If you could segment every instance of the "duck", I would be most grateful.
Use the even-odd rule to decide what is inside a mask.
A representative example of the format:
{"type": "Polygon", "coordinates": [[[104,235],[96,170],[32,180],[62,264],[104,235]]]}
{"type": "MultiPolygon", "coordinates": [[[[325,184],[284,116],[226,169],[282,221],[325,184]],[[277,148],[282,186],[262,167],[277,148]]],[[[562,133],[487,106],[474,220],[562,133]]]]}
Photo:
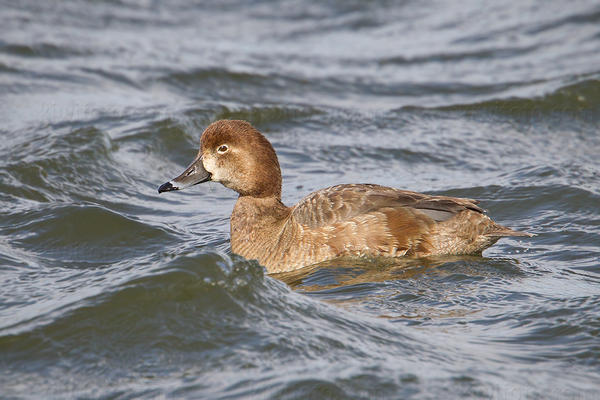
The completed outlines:
{"type": "Polygon", "coordinates": [[[230,217],[230,242],[232,252],[248,259],[255,259],[271,274],[288,272],[343,257],[392,258],[419,258],[435,256],[479,255],[503,237],[532,237],[530,233],[514,230],[494,222],[473,199],[426,194],[373,184],[339,184],[313,192],[292,206],[287,206],[281,201],[282,179],[280,165],[275,151],[268,139],[246,120],[219,120],[210,124],[201,135],[199,152],[189,166],[177,177],[159,186],[158,193],[180,190],[209,181],[218,182],[239,194],[230,217]]]}

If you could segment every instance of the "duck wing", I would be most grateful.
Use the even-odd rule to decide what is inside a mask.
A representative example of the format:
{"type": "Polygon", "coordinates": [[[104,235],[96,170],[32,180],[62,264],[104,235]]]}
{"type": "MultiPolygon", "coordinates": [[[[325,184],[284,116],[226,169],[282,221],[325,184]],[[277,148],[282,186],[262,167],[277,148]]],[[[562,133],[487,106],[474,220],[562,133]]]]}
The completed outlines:
{"type": "Polygon", "coordinates": [[[430,195],[371,184],[344,184],[330,187],[314,192],[303,199],[292,209],[291,215],[299,224],[312,228],[337,225],[359,216],[382,210],[403,210],[408,211],[413,215],[418,214],[420,218],[429,219],[438,222],[445,221],[464,210],[470,210],[483,214],[484,210],[477,206],[478,201],[472,199],[430,195]]]}

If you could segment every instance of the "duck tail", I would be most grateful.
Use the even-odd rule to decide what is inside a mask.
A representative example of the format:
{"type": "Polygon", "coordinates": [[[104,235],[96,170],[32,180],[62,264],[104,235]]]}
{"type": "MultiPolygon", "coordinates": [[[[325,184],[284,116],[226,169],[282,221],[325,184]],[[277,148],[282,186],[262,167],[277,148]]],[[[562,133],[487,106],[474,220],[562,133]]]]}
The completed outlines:
{"type": "Polygon", "coordinates": [[[493,230],[490,231],[485,234],[486,236],[497,237],[532,237],[536,236],[536,234],[520,231],[514,230],[510,228],[500,225],[496,225],[493,230]]]}

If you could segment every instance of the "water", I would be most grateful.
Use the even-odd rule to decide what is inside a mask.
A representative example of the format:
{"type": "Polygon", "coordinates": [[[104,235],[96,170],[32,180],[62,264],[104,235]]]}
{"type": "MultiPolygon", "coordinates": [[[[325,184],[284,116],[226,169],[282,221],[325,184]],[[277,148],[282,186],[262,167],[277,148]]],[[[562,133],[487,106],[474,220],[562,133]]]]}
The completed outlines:
{"type": "Polygon", "coordinates": [[[120,0],[37,1],[21,0],[0,3],[0,398],[201,398],[346,399],[405,398],[596,399],[600,387],[600,7],[596,1],[463,2],[309,1],[216,2],[120,0]],[[159,197],[157,186],[179,173],[194,156],[202,128],[219,118],[239,118],[251,121],[272,141],[280,157],[284,178],[284,202],[291,205],[313,190],[338,183],[367,182],[432,193],[478,198],[498,223],[538,234],[532,239],[506,238],[480,256],[398,261],[340,260],[291,274],[269,277],[257,263],[230,254],[228,220],[236,195],[218,184],[207,184],[159,197]]]}

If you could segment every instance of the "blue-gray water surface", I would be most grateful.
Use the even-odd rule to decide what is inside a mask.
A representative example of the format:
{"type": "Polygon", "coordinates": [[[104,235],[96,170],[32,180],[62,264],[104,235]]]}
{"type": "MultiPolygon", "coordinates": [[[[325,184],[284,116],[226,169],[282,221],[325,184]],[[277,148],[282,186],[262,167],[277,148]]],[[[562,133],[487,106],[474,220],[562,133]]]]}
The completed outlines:
{"type": "Polygon", "coordinates": [[[185,399],[452,399],[475,398],[522,399],[598,399],[600,389],[600,4],[596,1],[465,1],[459,2],[302,0],[227,1],[79,0],[0,0],[0,398],[185,399]],[[436,194],[475,198],[501,224],[538,234],[533,238],[505,238],[479,256],[416,260],[339,260],[286,275],[268,276],[260,265],[230,253],[229,218],[236,194],[214,182],[158,196],[157,186],[178,174],[195,155],[201,131],[211,122],[223,118],[247,119],[265,134],[278,152],[284,176],[283,201],[291,205],[313,190],[340,183],[373,183],[436,194]]]}

